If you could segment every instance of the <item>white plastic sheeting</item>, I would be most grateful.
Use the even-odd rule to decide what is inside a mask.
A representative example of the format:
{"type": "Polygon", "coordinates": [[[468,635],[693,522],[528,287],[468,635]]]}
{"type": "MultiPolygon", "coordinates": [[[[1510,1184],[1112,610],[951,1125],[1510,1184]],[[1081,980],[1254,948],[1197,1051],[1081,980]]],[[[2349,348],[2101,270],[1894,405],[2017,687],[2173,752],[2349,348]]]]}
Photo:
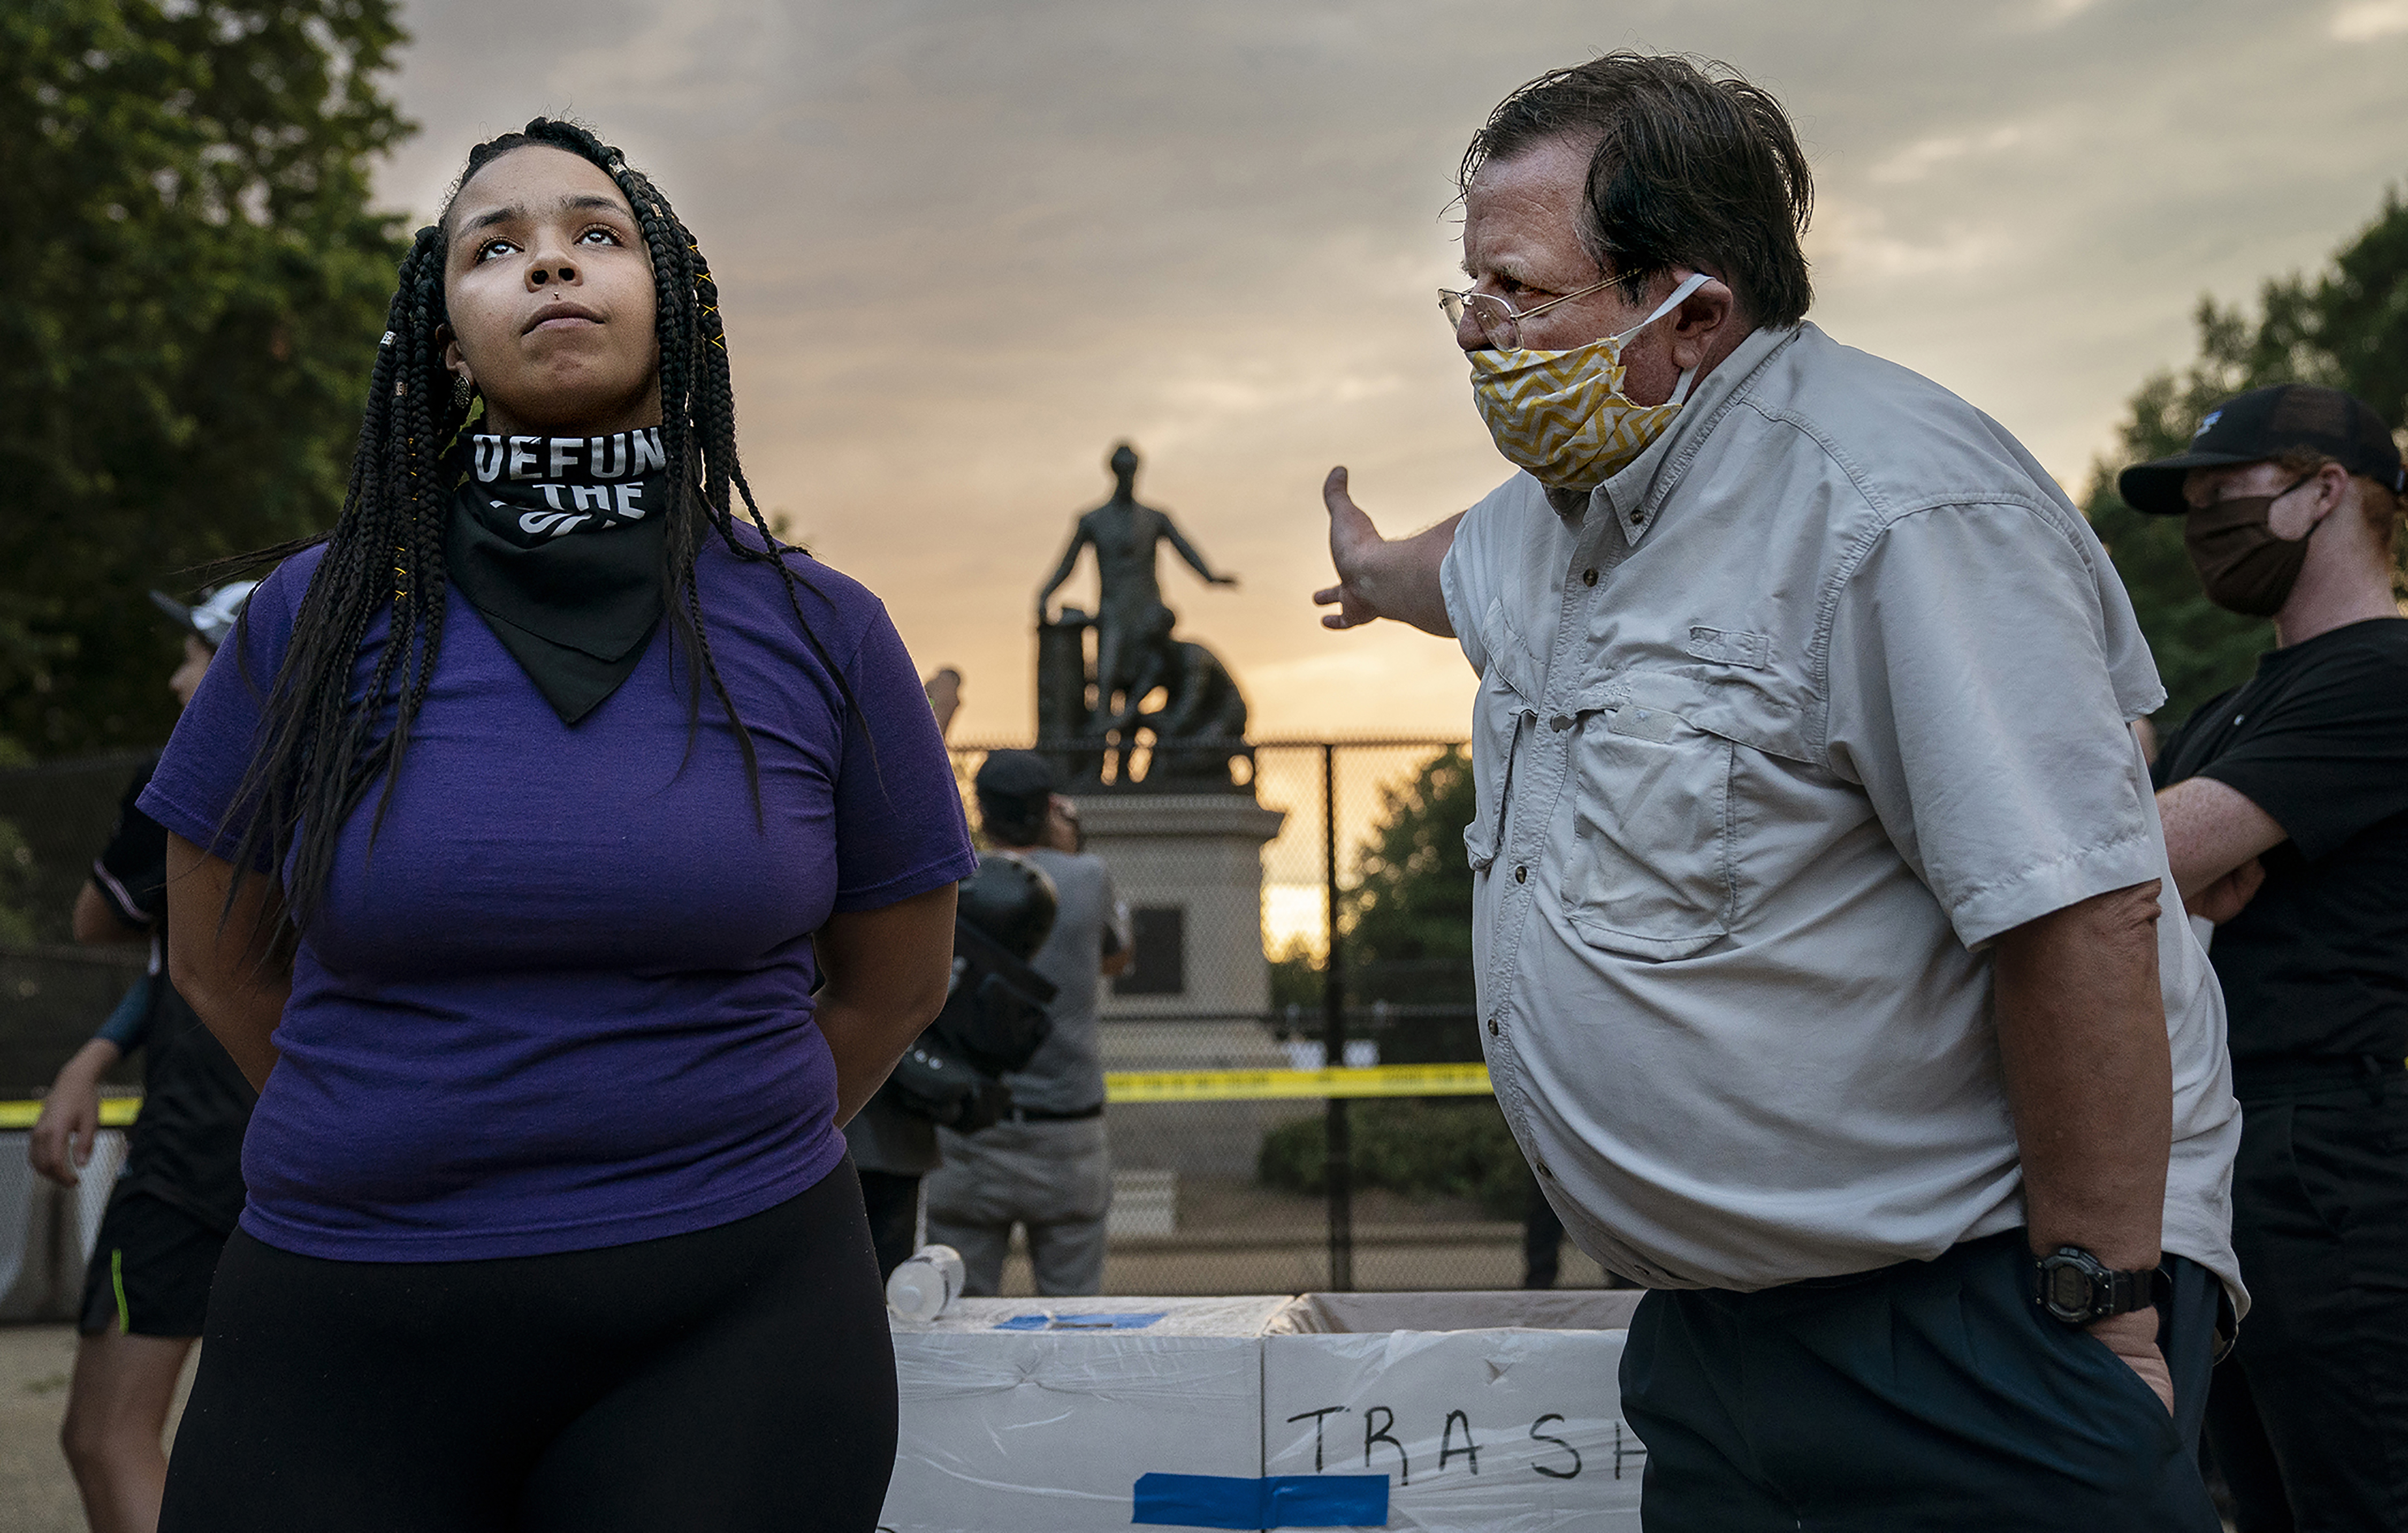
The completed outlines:
{"type": "Polygon", "coordinates": [[[1633,1294],[1488,1294],[965,1300],[936,1323],[894,1324],[902,1404],[902,1438],[882,1527],[896,1533],[1059,1533],[1131,1527],[1136,1482],[1144,1475],[1202,1477],[1225,1485],[1273,1477],[1386,1476],[1387,1527],[1443,1533],[1636,1533],[1643,1449],[1620,1417],[1616,1375],[1633,1294]]]}
{"type": "Polygon", "coordinates": [[[126,1154],[124,1132],[106,1128],[97,1134],[91,1163],[79,1170],[77,1189],[63,1189],[35,1174],[28,1161],[29,1131],[0,1132],[0,1322],[50,1321],[75,1319],[80,1303],[83,1274],[109,1195],[126,1154]]]}

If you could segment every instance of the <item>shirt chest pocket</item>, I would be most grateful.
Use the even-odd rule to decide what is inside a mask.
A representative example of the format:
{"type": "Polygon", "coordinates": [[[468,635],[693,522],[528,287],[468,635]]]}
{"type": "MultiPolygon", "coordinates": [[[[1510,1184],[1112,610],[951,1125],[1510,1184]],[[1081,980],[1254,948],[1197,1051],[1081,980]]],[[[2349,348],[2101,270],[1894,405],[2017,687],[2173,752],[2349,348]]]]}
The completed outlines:
{"type": "Polygon", "coordinates": [[[1649,686],[1655,678],[1634,678],[1608,688],[1608,701],[1575,716],[1569,764],[1573,796],[1574,839],[1564,860],[1563,899],[1568,920],[1585,942],[1611,952],[1649,961],[1695,955],[1728,933],[1737,899],[1732,799],[1737,749],[1731,741],[1690,723],[1679,686],[1649,686]]]}

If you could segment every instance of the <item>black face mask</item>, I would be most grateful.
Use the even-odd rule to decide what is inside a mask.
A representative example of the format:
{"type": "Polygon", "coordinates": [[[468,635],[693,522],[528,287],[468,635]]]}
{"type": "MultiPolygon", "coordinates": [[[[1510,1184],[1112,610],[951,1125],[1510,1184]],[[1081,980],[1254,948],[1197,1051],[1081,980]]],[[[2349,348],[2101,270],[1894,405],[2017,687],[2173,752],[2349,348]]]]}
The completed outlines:
{"type": "Polygon", "coordinates": [[[2307,536],[2289,542],[2273,534],[2268,522],[2272,505],[2316,476],[2311,473],[2272,496],[2229,499],[2188,513],[2185,525],[2185,545],[2211,602],[2242,615],[2267,617],[2278,613],[2293,588],[2307,553],[2307,536]]]}
{"type": "Polygon", "coordinates": [[[670,487],[657,427],[603,438],[472,436],[446,538],[448,573],[566,723],[575,724],[615,691],[638,665],[664,610],[663,556],[670,487]]]}

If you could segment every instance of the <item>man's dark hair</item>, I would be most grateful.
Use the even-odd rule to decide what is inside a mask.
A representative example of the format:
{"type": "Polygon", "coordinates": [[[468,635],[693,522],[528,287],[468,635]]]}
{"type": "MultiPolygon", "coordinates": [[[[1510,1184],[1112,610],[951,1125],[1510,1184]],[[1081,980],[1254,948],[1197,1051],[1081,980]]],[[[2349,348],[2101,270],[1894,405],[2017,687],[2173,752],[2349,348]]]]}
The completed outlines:
{"type": "Polygon", "coordinates": [[[1811,303],[1811,283],[1801,240],[1812,212],[1812,172],[1781,105],[1725,64],[1625,51],[1548,73],[1520,87],[1498,105],[1470,143],[1459,170],[1458,190],[1466,192],[1480,167],[1551,140],[1597,138],[1587,178],[1583,243],[1636,303],[1649,281],[1675,267],[1712,270],[1728,283],[1746,316],[1760,325],[1781,327],[1802,320],[1811,303]]]}

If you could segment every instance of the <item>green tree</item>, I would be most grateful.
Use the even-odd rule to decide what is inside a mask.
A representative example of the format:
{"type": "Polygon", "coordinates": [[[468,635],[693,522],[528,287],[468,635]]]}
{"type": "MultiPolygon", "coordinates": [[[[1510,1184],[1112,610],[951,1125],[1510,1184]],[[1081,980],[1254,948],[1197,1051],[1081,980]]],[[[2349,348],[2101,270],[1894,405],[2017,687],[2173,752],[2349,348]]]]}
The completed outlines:
{"type": "Polygon", "coordinates": [[[341,502],[366,378],[403,245],[393,218],[370,209],[369,162],[409,131],[381,87],[402,36],[390,0],[14,0],[0,8],[0,176],[16,208],[0,234],[0,752],[54,756],[164,739],[175,710],[163,684],[177,646],[143,593],[179,586],[178,570],[329,526],[341,502]]]}
{"type": "Polygon", "coordinates": [[[1468,995],[1471,977],[1470,916],[1474,886],[1462,838],[1476,811],[1471,765],[1464,748],[1456,745],[1435,756],[1402,785],[1382,788],[1382,815],[1358,855],[1359,881],[1340,900],[1345,959],[1371,985],[1362,998],[1398,1001],[1436,999],[1468,995]]]}
{"type": "MultiPolygon", "coordinates": [[[[1403,782],[1382,788],[1380,814],[1356,853],[1357,879],[1340,894],[1339,918],[1346,996],[1350,1009],[1378,1004],[1450,1008],[1446,1014],[1391,1018],[1379,1035],[1383,1059],[1391,1063],[1479,1059],[1478,1042],[1467,1020],[1474,996],[1470,925],[1473,881],[1461,838],[1474,813],[1471,768],[1462,746],[1439,751],[1403,782]]],[[[1271,959],[1272,1005],[1295,1011],[1305,1035],[1320,1037],[1323,966],[1299,941],[1271,959]]]]}
{"type": "Polygon", "coordinates": [[[2282,382],[2310,382],[2344,389],[2369,401],[2397,432],[2408,415],[2408,211],[2395,190],[2386,194],[2380,215],[2337,252],[2329,268],[2312,281],[2297,273],[2263,284],[2257,319],[2203,296],[2197,311],[2200,354],[2181,370],[2163,370],[2147,379],[2133,396],[2117,453],[2096,462],[2086,512],[2119,568],[2170,694],[2159,723],[2178,723],[2201,702],[2247,678],[2258,655],[2273,644],[2272,624],[2226,613],[2205,600],[2185,552],[2179,519],[2141,515],[2123,504],[2114,481],[2121,467],[2180,451],[2209,407],[2236,393],[2282,382]]]}

